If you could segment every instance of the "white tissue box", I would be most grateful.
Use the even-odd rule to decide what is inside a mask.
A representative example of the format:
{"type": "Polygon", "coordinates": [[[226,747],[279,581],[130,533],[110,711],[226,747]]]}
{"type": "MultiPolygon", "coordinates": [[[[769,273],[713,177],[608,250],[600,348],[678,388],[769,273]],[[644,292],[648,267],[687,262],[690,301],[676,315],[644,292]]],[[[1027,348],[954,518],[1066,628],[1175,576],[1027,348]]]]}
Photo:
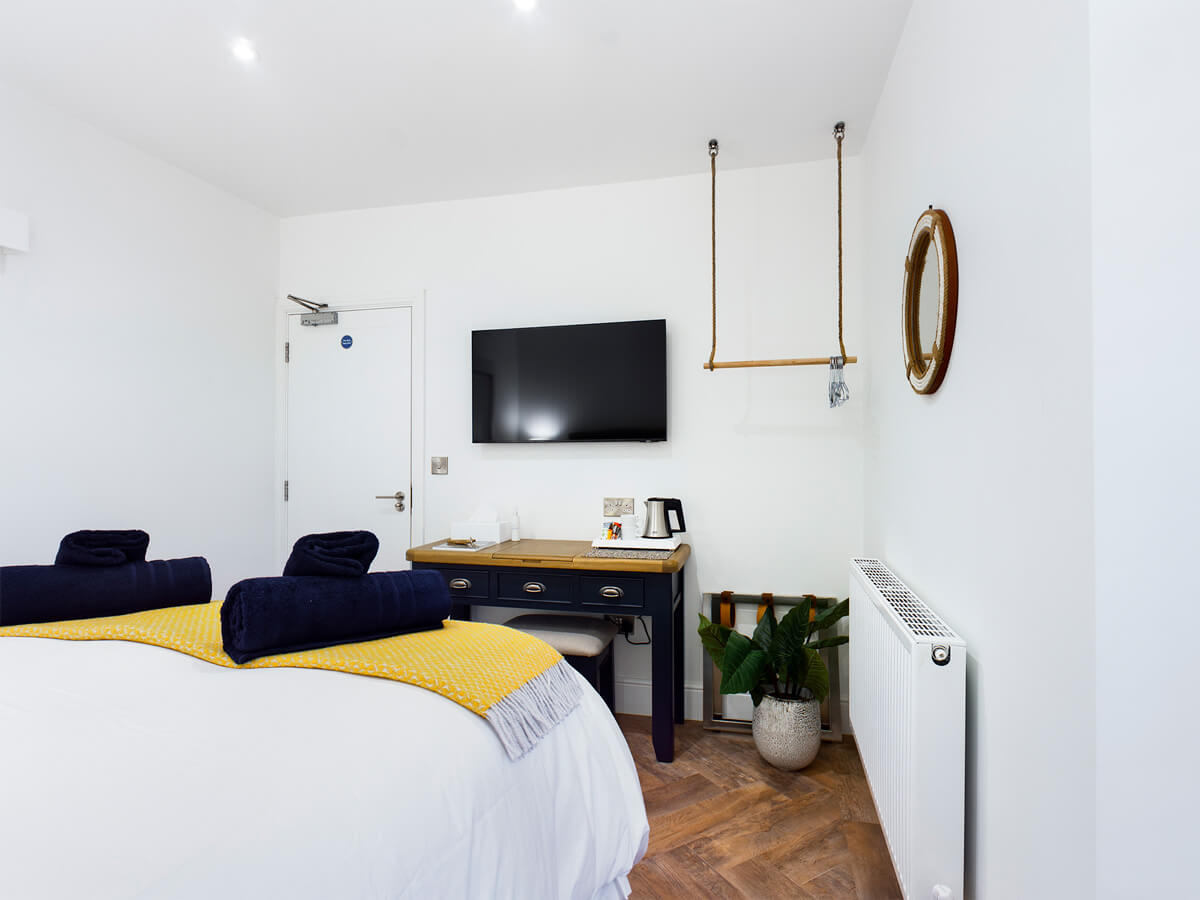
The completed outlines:
{"type": "Polygon", "coordinates": [[[493,541],[499,543],[511,540],[512,525],[509,521],[466,521],[451,523],[450,539],[455,540],[463,540],[472,539],[478,541],[493,541]]]}

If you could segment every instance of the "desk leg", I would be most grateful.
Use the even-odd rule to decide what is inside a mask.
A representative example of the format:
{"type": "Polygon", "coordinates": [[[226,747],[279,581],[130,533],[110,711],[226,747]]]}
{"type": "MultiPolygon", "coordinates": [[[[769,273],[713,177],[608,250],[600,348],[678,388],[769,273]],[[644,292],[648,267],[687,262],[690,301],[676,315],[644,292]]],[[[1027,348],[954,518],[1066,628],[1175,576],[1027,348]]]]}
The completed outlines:
{"type": "Polygon", "coordinates": [[[472,617],[470,604],[456,604],[452,604],[451,618],[460,621],[471,621],[472,617]]]}
{"type": "MultiPolygon", "coordinates": [[[[656,611],[652,615],[652,735],[656,759],[660,762],[672,762],[674,758],[674,704],[675,698],[674,679],[675,667],[674,660],[676,643],[673,632],[675,617],[672,608],[672,599],[669,595],[653,605],[656,611]]],[[[670,578],[665,590],[669,591],[670,578]]]]}
{"type": "MultiPolygon", "coordinates": [[[[683,568],[678,575],[679,580],[678,603],[674,610],[673,621],[673,642],[674,664],[673,680],[674,692],[674,721],[678,724],[683,724],[685,720],[684,709],[684,609],[683,568]]],[[[676,591],[672,590],[673,596],[676,591]]]]}

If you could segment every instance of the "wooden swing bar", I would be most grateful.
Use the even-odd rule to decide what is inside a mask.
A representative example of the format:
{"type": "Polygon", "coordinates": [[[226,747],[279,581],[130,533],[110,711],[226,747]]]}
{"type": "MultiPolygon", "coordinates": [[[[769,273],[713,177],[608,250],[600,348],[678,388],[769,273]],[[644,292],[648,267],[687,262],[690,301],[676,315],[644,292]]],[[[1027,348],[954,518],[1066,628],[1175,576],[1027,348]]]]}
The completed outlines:
{"type": "MultiPolygon", "coordinates": [[[[708,370],[736,368],[798,366],[817,365],[826,366],[831,364],[831,357],[810,357],[808,358],[792,358],[765,360],[747,360],[704,363],[704,368],[708,370]]],[[[857,356],[850,356],[843,359],[845,364],[857,363],[857,356]]]]}

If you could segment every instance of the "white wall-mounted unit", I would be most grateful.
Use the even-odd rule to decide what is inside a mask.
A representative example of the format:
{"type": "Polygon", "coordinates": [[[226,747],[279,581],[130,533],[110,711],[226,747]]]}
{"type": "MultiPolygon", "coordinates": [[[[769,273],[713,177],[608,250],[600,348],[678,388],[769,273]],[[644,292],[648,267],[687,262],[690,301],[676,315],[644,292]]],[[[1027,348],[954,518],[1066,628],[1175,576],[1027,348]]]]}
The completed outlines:
{"type": "Polygon", "coordinates": [[[0,209],[0,253],[21,252],[27,252],[29,248],[29,237],[30,225],[28,216],[15,210],[0,209]]]}
{"type": "Polygon", "coordinates": [[[963,895],[965,765],[965,642],[878,559],[853,559],[850,576],[850,712],[855,738],[903,894],[907,900],[961,900],[963,895]]]}

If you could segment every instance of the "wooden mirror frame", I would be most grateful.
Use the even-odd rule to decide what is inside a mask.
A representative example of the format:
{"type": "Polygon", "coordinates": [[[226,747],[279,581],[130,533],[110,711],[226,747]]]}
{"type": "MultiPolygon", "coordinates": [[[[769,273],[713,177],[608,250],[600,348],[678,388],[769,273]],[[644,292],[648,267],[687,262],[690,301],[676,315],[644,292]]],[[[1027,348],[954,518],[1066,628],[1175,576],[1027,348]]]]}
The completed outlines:
{"type": "Polygon", "coordinates": [[[945,376],[953,344],[957,310],[958,279],[956,245],[949,217],[944,211],[930,207],[920,215],[914,227],[905,264],[903,296],[903,337],[907,380],[917,394],[931,394],[938,390],[945,376]],[[922,280],[926,277],[925,260],[930,246],[936,254],[938,286],[937,292],[938,310],[935,332],[930,353],[925,354],[922,348],[919,321],[922,280]]]}

